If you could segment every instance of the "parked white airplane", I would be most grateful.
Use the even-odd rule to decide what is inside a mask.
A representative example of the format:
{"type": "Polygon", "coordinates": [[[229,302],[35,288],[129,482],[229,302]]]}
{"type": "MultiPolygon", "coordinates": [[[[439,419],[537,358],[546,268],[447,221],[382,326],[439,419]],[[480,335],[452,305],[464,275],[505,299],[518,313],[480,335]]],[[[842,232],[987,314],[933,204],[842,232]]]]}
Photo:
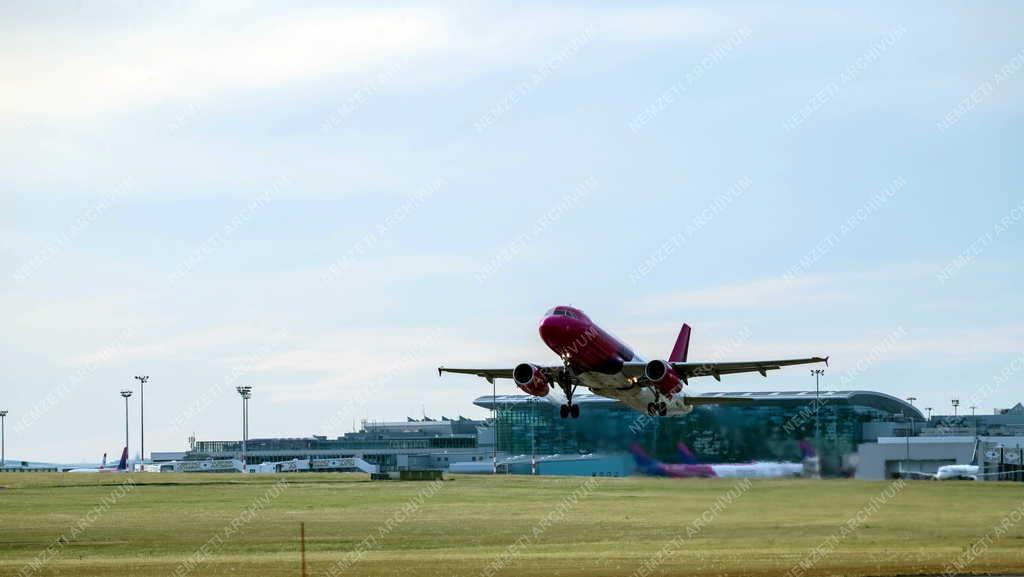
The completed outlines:
{"type": "Polygon", "coordinates": [[[128,447],[126,446],[123,450],[119,463],[116,469],[106,467],[107,454],[105,452],[99,468],[75,468],[66,470],[63,472],[74,473],[115,473],[128,472],[127,462],[128,456],[128,447]]]}
{"type": "Polygon", "coordinates": [[[970,480],[974,481],[978,480],[981,467],[977,464],[979,456],[979,447],[980,441],[976,441],[971,464],[961,464],[945,465],[938,468],[935,474],[919,472],[909,472],[901,471],[901,475],[905,475],[916,479],[939,480],[970,480]]]}

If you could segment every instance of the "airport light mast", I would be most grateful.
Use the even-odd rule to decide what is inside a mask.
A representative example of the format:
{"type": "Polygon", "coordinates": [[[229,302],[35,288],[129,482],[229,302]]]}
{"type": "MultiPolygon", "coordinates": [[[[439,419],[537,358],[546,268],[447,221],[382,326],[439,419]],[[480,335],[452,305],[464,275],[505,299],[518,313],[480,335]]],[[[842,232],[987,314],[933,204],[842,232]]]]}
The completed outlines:
{"type": "Polygon", "coordinates": [[[127,448],[129,445],[129,439],[128,400],[132,395],[132,391],[128,389],[120,390],[120,395],[124,398],[125,402],[125,447],[127,448]]]}
{"type": "Polygon", "coordinates": [[[535,445],[536,437],[535,431],[536,427],[536,397],[530,395],[529,399],[531,407],[531,475],[537,475],[536,444],[535,445]]]}
{"type": "Polygon", "coordinates": [[[818,439],[820,434],[820,389],[819,384],[820,376],[824,374],[824,369],[811,369],[811,374],[815,376],[816,384],[815,416],[815,439],[818,439]]]}
{"type": "Polygon", "coordinates": [[[496,384],[494,379],[490,379],[492,386],[492,399],[493,421],[494,433],[493,437],[492,458],[492,474],[497,475],[497,458],[498,436],[497,406],[496,399],[496,384]]]}
{"type": "Polygon", "coordinates": [[[144,470],[145,455],[144,436],[144,384],[149,381],[149,376],[135,376],[134,379],[138,381],[140,385],[140,454],[141,456],[140,469],[144,470]]]}
{"type": "Polygon", "coordinates": [[[248,401],[251,396],[252,386],[237,386],[236,389],[240,395],[243,403],[242,412],[242,458],[243,472],[247,472],[247,463],[246,456],[247,448],[248,426],[247,405],[248,401]]]}
{"type": "Polygon", "coordinates": [[[954,417],[958,416],[957,415],[957,410],[960,404],[960,400],[956,398],[955,398],[951,400],[951,404],[953,408],[954,412],[954,417]]]}
{"type": "Polygon", "coordinates": [[[5,460],[5,418],[8,414],[8,410],[0,410],[0,468],[6,467],[5,460]]]}

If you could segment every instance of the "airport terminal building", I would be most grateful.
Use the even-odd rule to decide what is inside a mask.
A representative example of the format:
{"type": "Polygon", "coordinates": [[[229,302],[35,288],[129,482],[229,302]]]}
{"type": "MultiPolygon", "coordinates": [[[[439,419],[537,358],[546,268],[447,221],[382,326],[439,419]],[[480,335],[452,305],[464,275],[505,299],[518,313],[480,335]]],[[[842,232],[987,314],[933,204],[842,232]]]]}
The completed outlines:
{"type": "Polygon", "coordinates": [[[800,460],[798,441],[816,439],[824,473],[832,475],[841,475],[844,464],[841,456],[856,453],[859,443],[877,440],[878,432],[891,432],[892,425],[924,420],[924,416],[912,405],[896,397],[872,391],[851,390],[847,391],[821,391],[817,398],[814,391],[728,392],[706,394],[749,398],[752,403],[743,405],[708,405],[697,407],[688,415],[654,418],[633,410],[613,400],[595,395],[579,394],[576,398],[581,407],[581,418],[564,420],[559,417],[557,406],[527,395],[483,396],[474,401],[477,406],[497,411],[497,445],[500,452],[508,454],[625,453],[635,444],[662,461],[677,461],[676,443],[684,442],[706,462],[730,462],[800,460]]]}
{"type": "MultiPolygon", "coordinates": [[[[799,440],[812,440],[820,453],[822,473],[829,476],[852,475],[860,448],[890,438],[920,435],[929,430],[929,422],[911,403],[884,393],[863,390],[821,391],[816,404],[815,391],[708,393],[751,398],[750,405],[702,405],[686,416],[652,418],[610,399],[588,394],[576,395],[582,411],[579,419],[560,419],[557,405],[529,395],[481,396],[473,404],[494,412],[495,418],[479,420],[463,418],[411,419],[399,422],[364,422],[359,431],[332,438],[324,436],[249,439],[247,446],[248,462],[257,463],[295,459],[359,457],[379,466],[382,471],[409,469],[447,469],[457,462],[488,470],[495,450],[500,461],[508,461],[508,472],[529,472],[533,455],[545,463],[544,469],[579,474],[620,474],[629,466],[628,450],[635,444],[662,461],[677,461],[676,443],[685,441],[704,462],[729,462],[799,460],[799,440]],[[616,454],[622,467],[604,458],[616,454]]],[[[225,441],[194,441],[184,457],[190,460],[240,458],[241,441],[225,441]]],[[[1024,423],[1023,415],[1001,415],[999,424],[982,425],[985,434],[1013,430],[1014,422],[1024,423]]],[[[870,467],[876,476],[893,468],[884,464],[870,467]]],[[[865,450],[863,458],[874,458],[865,450]]]]}
{"type": "MultiPolygon", "coordinates": [[[[382,471],[409,469],[446,469],[453,463],[464,461],[490,460],[493,449],[493,429],[486,421],[461,418],[450,419],[443,417],[440,421],[426,418],[419,420],[410,418],[400,422],[363,422],[360,431],[333,438],[318,435],[300,438],[252,438],[246,442],[246,461],[251,464],[298,459],[331,459],[357,457],[379,466],[382,471]]],[[[184,456],[185,460],[230,459],[241,459],[242,445],[240,440],[226,441],[194,441],[184,456]]]]}

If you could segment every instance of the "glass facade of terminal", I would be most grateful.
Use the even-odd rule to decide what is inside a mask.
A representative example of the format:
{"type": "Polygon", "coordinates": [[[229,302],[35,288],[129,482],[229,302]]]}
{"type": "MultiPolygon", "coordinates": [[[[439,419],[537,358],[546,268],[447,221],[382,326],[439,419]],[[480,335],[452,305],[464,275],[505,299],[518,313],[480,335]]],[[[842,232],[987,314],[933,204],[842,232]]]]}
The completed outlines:
{"type": "Polygon", "coordinates": [[[798,441],[807,440],[816,445],[824,463],[830,461],[837,466],[838,456],[855,452],[862,439],[862,423],[874,421],[893,421],[893,412],[872,407],[841,403],[823,403],[820,407],[820,433],[816,441],[814,403],[726,406],[722,405],[697,407],[690,415],[652,418],[616,403],[588,403],[582,406],[580,419],[560,419],[556,405],[539,401],[498,403],[497,445],[500,451],[515,455],[535,452],[539,454],[628,451],[634,443],[662,461],[679,461],[676,444],[683,441],[705,462],[740,462],[754,460],[798,460],[800,456],[798,441]]]}

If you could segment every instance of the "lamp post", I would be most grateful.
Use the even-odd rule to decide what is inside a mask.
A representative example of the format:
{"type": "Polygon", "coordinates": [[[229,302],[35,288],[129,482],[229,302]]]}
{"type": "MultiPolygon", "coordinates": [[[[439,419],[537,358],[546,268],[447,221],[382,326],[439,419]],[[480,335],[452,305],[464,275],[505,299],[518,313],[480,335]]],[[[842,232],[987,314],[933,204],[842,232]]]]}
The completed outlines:
{"type": "Polygon", "coordinates": [[[951,404],[953,408],[954,412],[954,417],[958,416],[957,415],[957,410],[960,404],[960,400],[955,398],[951,400],[951,404]]]}
{"type": "Polygon", "coordinates": [[[932,410],[933,412],[933,408],[931,407],[926,407],[925,409],[927,412],[927,416],[929,421],[930,421],[932,410]]]}
{"type": "Polygon", "coordinates": [[[497,475],[497,459],[498,437],[498,422],[497,418],[498,410],[496,400],[496,384],[494,378],[490,379],[492,386],[492,402],[494,434],[492,453],[492,474],[497,475]]]}
{"type": "Polygon", "coordinates": [[[531,475],[537,475],[536,447],[535,443],[536,413],[535,404],[536,398],[532,396],[529,398],[531,407],[531,475]]]}
{"type": "Polygon", "coordinates": [[[910,457],[910,431],[907,425],[912,422],[907,415],[901,412],[901,416],[903,416],[905,425],[904,431],[905,435],[906,451],[906,458],[909,465],[910,457]]]}
{"type": "Polygon", "coordinates": [[[236,389],[242,399],[242,456],[243,472],[247,472],[247,462],[246,457],[247,447],[248,427],[247,404],[248,400],[251,396],[252,386],[237,386],[236,389]]]}
{"type": "Polygon", "coordinates": [[[138,381],[140,385],[140,454],[141,456],[140,469],[144,470],[145,455],[144,436],[144,384],[149,380],[149,376],[135,376],[134,379],[138,381]]]}
{"type": "Polygon", "coordinates": [[[5,418],[8,414],[8,410],[0,410],[0,468],[5,467],[5,418]]]}
{"type": "Polygon", "coordinates": [[[132,390],[125,389],[120,391],[120,395],[124,398],[125,402],[125,447],[127,448],[129,445],[129,433],[128,410],[128,400],[132,394],[132,390]]]}
{"type": "Polygon", "coordinates": [[[815,376],[816,383],[815,412],[815,438],[818,439],[820,432],[820,389],[819,384],[820,376],[824,374],[824,369],[811,369],[811,374],[815,376]]]}

